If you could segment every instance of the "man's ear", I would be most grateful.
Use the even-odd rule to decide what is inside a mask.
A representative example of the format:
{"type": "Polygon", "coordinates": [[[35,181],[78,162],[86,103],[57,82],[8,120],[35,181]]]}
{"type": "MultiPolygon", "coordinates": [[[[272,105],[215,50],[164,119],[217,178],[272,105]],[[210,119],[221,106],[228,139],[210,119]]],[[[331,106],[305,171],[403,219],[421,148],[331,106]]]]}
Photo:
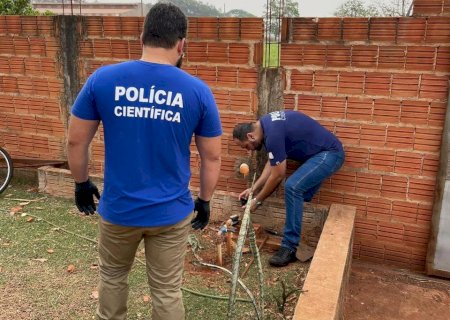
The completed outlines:
{"type": "Polygon", "coordinates": [[[141,31],[140,38],[139,36],[141,46],[143,46],[143,34],[141,31]]]}
{"type": "Polygon", "coordinates": [[[183,54],[184,51],[186,38],[182,38],[178,43],[177,47],[177,51],[180,55],[183,54]]]}
{"type": "Polygon", "coordinates": [[[248,134],[247,132],[247,136],[246,134],[248,140],[250,141],[254,141],[255,139],[254,133],[253,132],[249,132],[248,134]]]}

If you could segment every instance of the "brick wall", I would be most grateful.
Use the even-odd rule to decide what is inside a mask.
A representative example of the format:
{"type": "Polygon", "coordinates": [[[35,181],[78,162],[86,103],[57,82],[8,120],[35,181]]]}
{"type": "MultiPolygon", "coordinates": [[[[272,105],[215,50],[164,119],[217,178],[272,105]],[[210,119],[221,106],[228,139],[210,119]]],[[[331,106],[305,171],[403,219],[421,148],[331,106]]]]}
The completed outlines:
{"type": "Polygon", "coordinates": [[[60,111],[60,99],[63,89],[63,82],[58,67],[58,43],[52,17],[38,17],[0,16],[0,145],[4,146],[14,158],[21,157],[47,159],[64,159],[65,122],[60,111]]]}
{"type": "Polygon", "coordinates": [[[303,18],[287,19],[281,53],[281,63],[286,73],[285,108],[299,110],[317,119],[340,138],[344,144],[347,158],[343,168],[324,184],[314,201],[322,204],[341,203],[357,206],[357,213],[354,255],[365,259],[392,263],[422,269],[425,262],[436,179],[439,162],[439,150],[447,102],[450,67],[450,19],[443,17],[412,17],[408,18],[321,18],[316,20],[303,18]]]}
{"type": "MultiPolygon", "coordinates": [[[[254,114],[257,108],[257,90],[258,69],[261,59],[261,47],[263,39],[263,24],[261,19],[218,18],[189,18],[186,54],[183,69],[205,81],[212,89],[219,108],[224,130],[222,152],[223,169],[218,187],[219,191],[227,191],[245,189],[247,181],[236,175],[237,157],[249,157],[246,153],[231,145],[231,132],[234,125],[239,119],[246,119],[250,121],[255,118],[254,114]]],[[[100,66],[130,59],[139,59],[141,55],[141,49],[139,37],[144,21],[138,17],[85,17],[81,25],[83,37],[80,42],[80,69],[82,82],[100,66]]],[[[103,154],[102,135],[101,130],[92,144],[92,166],[94,172],[103,172],[103,154]]],[[[198,174],[199,162],[198,153],[193,145],[191,162],[193,175],[191,184],[194,189],[199,186],[199,178],[198,174]]]]}
{"type": "MultiPolygon", "coordinates": [[[[281,60],[285,80],[284,105],[286,109],[300,110],[312,116],[338,135],[345,145],[347,160],[342,170],[324,183],[314,202],[322,204],[341,203],[357,206],[357,214],[354,255],[363,259],[387,262],[423,269],[429,235],[432,204],[439,159],[439,150],[445,114],[450,66],[449,18],[438,16],[410,18],[337,19],[329,18],[315,20],[302,18],[285,20],[281,60]]],[[[68,89],[62,64],[58,20],[62,17],[24,17],[0,16],[0,145],[4,146],[16,157],[65,159],[64,143],[68,108],[63,96],[68,89]]],[[[224,131],[222,149],[223,163],[214,210],[226,215],[225,206],[237,210],[236,203],[229,203],[250,182],[235,172],[241,161],[255,162],[250,154],[234,145],[231,140],[231,131],[235,123],[255,119],[258,109],[258,71],[261,62],[263,35],[262,19],[208,18],[190,18],[189,24],[188,47],[183,69],[207,82],[211,86],[220,110],[224,131]]],[[[137,17],[77,17],[79,55],[75,64],[81,85],[98,66],[141,57],[141,49],[138,38],[142,28],[142,19],[137,17]]],[[[101,174],[103,169],[102,130],[92,144],[91,173],[101,174]]],[[[283,216],[281,191],[267,203],[267,218],[279,227],[283,216]]],[[[192,185],[194,192],[198,187],[199,156],[192,147],[192,185]]],[[[289,171],[295,170],[295,165],[289,162],[289,171]]]]}

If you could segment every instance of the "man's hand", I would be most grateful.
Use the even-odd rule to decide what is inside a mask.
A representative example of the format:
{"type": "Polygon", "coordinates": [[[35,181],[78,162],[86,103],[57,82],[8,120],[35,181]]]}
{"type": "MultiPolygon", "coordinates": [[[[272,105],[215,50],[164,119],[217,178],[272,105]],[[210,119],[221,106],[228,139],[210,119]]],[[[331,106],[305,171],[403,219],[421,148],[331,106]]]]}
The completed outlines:
{"type": "Polygon", "coordinates": [[[196,230],[200,229],[201,231],[205,228],[209,221],[210,215],[210,201],[205,201],[198,197],[195,201],[195,205],[194,212],[198,212],[195,218],[191,221],[192,228],[196,230]]]}
{"type": "Polygon", "coordinates": [[[96,209],[93,196],[95,195],[97,199],[100,199],[100,195],[98,189],[95,184],[94,184],[88,179],[87,181],[80,183],[75,183],[75,202],[77,207],[79,211],[87,215],[95,213],[96,209]]]}

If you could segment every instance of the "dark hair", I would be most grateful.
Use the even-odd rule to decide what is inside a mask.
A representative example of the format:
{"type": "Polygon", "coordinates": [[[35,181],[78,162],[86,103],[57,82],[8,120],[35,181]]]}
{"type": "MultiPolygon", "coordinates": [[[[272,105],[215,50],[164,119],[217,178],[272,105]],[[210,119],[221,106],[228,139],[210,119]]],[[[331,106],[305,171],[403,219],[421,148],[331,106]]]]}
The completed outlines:
{"type": "Polygon", "coordinates": [[[186,37],[187,27],[187,19],[183,12],[176,6],[170,3],[162,3],[160,2],[151,7],[146,16],[144,26],[142,37],[142,41],[145,46],[156,47],[170,49],[174,47],[178,40],[186,37]]]}
{"type": "Polygon", "coordinates": [[[238,139],[239,141],[243,141],[247,140],[247,134],[254,131],[254,123],[239,123],[237,124],[236,124],[233,130],[233,139],[238,139]]]}

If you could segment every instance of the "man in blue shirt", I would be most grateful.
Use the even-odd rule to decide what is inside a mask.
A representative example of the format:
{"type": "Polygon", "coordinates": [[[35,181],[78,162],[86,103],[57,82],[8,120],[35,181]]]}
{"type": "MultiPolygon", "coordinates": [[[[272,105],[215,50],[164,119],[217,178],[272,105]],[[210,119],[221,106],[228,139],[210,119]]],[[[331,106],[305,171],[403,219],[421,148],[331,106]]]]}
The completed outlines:
{"type": "Polygon", "coordinates": [[[209,203],[219,177],[222,130],[218,110],[211,91],[205,83],[180,69],[185,43],[187,28],[187,19],[178,7],[165,3],[157,3],[147,14],[141,39],[143,50],[141,59],[107,66],[98,69],[88,78],[74,104],[69,127],[68,146],[68,158],[71,171],[76,183],[75,198],[78,209],[86,214],[92,214],[96,211],[93,196],[100,197],[97,189],[88,176],[89,146],[101,121],[103,126],[105,151],[104,186],[98,209],[100,215],[98,248],[100,273],[98,319],[126,319],[128,287],[127,280],[139,243],[144,240],[148,280],[151,291],[153,320],[184,319],[185,315],[181,292],[182,273],[189,229],[202,229],[208,224],[210,211],[209,203]],[[189,188],[190,172],[190,146],[193,135],[201,159],[199,195],[194,203],[189,188]],[[198,213],[192,220],[193,211],[198,213]]]}
{"type": "MultiPolygon", "coordinates": [[[[251,211],[256,210],[266,198],[270,196],[284,178],[286,174],[286,159],[292,159],[301,163],[300,167],[287,179],[284,187],[285,191],[286,217],[283,237],[279,251],[269,260],[270,264],[277,267],[286,265],[296,260],[296,251],[300,241],[303,206],[304,201],[309,202],[320,187],[322,181],[334,173],[342,166],[345,157],[342,145],[338,138],[312,118],[300,112],[294,111],[276,111],[263,116],[257,121],[253,123],[241,123],[236,125],[233,132],[233,139],[241,147],[248,150],[261,150],[263,145],[268,155],[268,160],[262,173],[254,185],[254,192],[255,196],[251,201],[251,211]]],[[[239,195],[239,199],[247,199],[251,190],[248,188],[239,195]]]]}

